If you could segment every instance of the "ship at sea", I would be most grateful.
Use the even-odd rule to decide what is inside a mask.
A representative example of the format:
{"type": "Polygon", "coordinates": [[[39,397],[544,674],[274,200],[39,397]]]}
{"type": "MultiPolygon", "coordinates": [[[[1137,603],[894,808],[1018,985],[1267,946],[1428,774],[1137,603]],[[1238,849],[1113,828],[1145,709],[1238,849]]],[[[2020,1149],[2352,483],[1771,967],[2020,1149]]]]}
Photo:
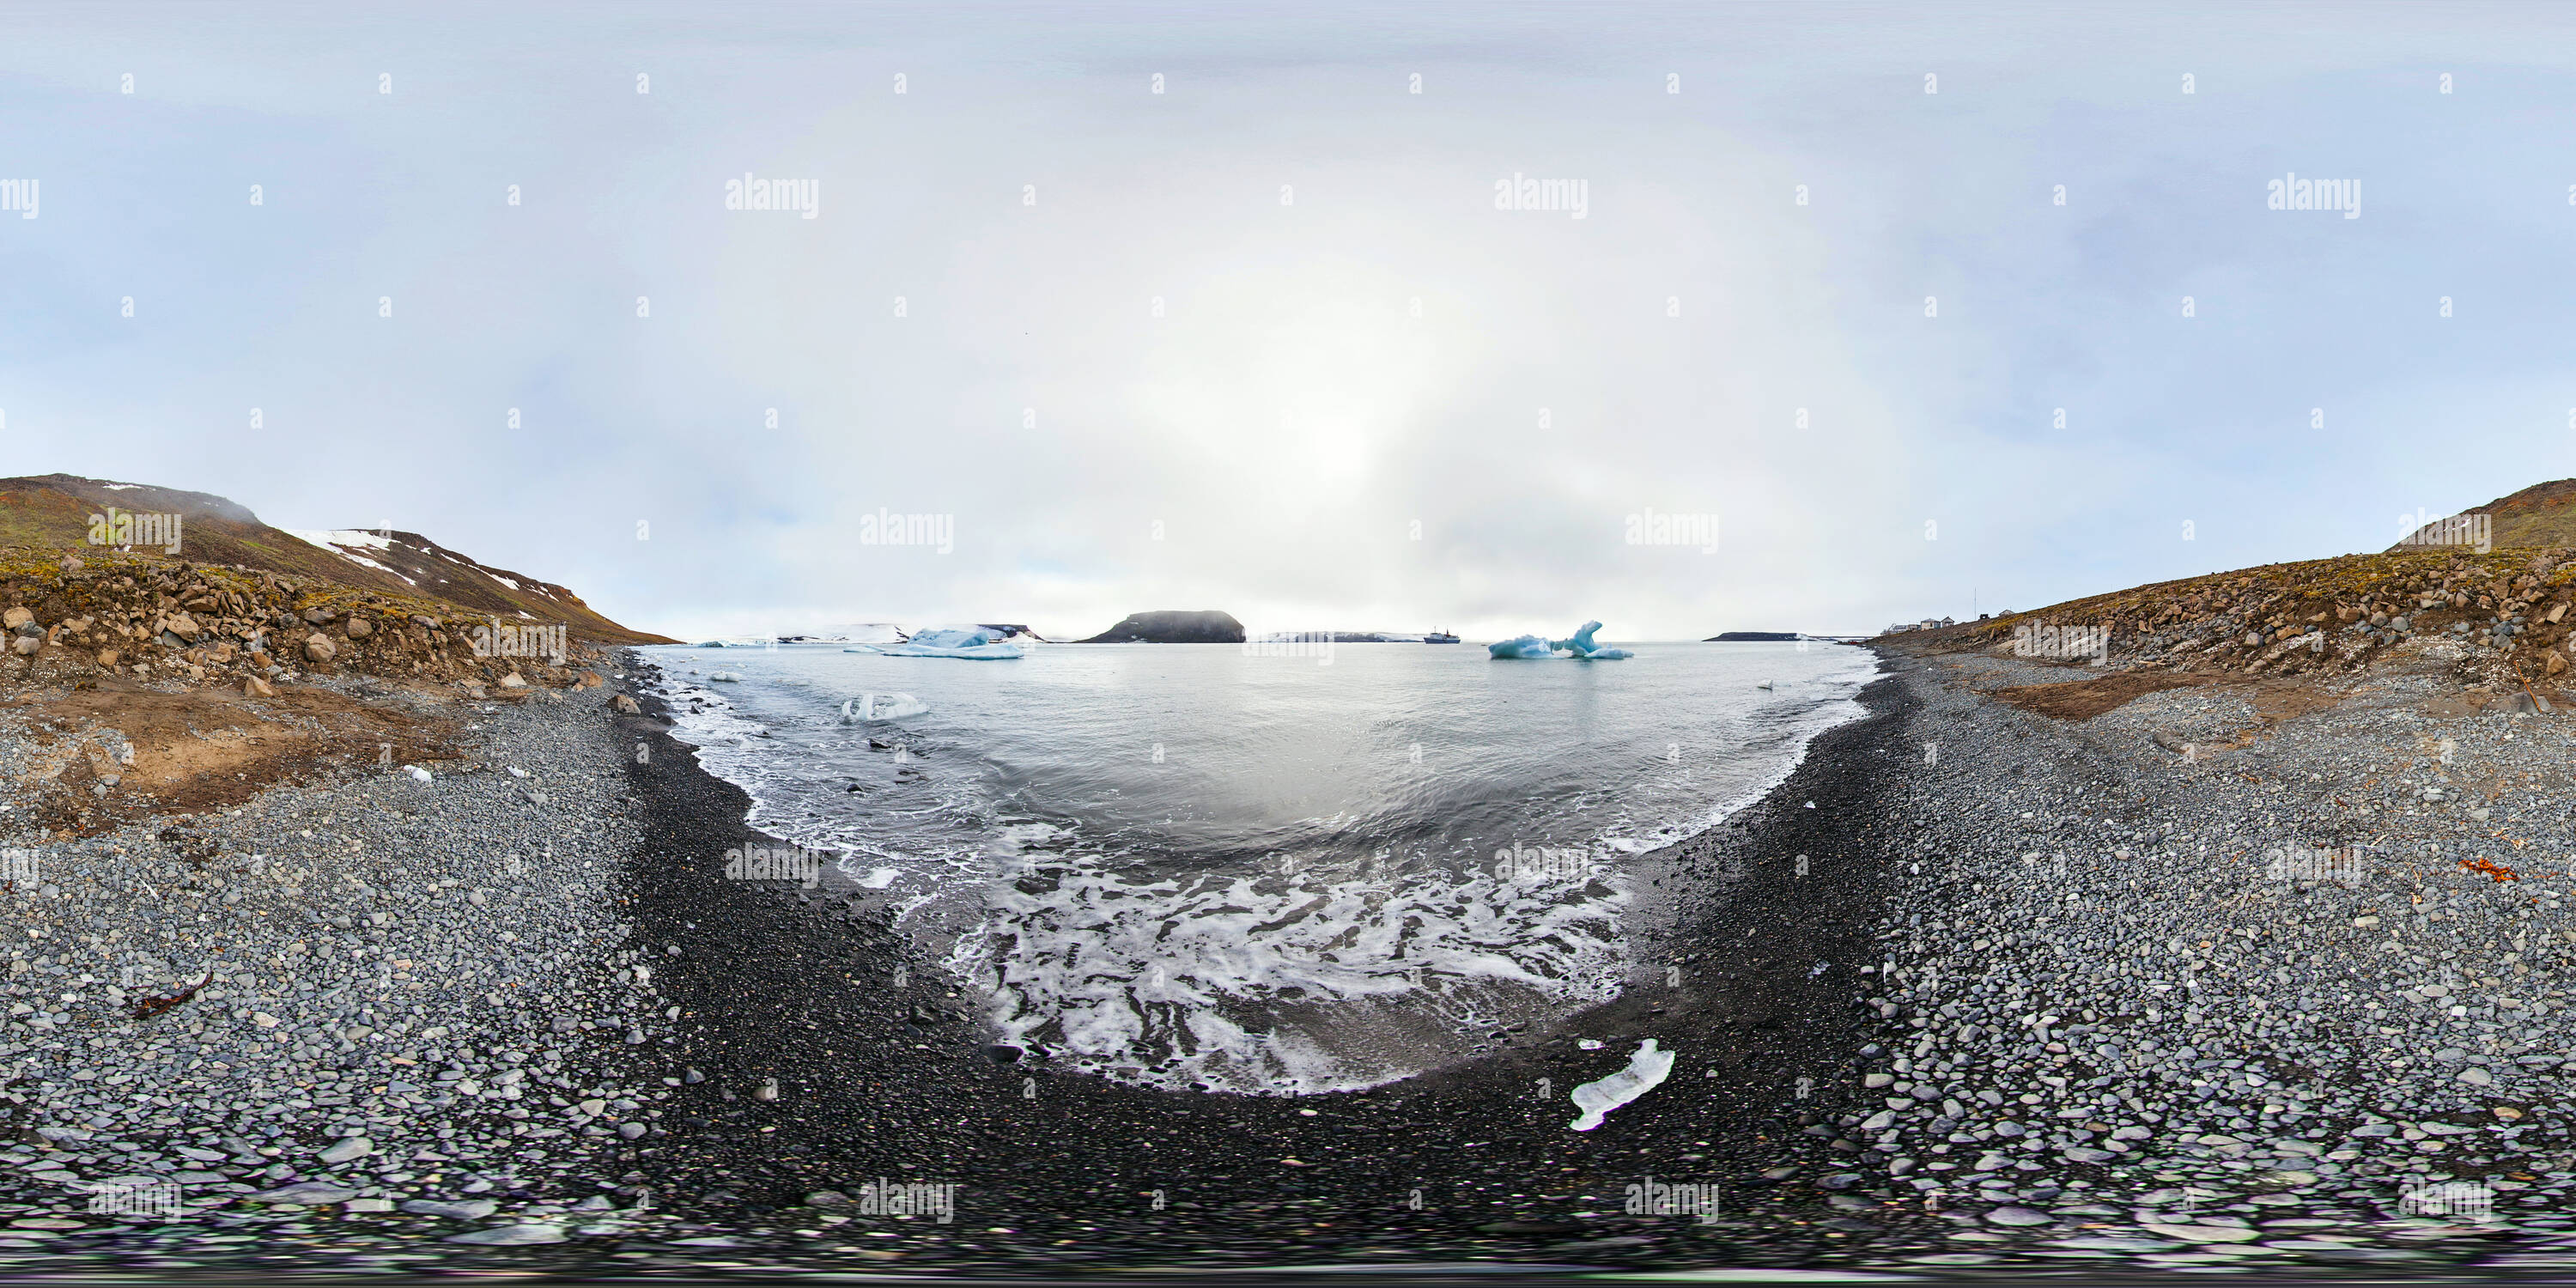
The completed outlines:
{"type": "Polygon", "coordinates": [[[1454,644],[1460,642],[1460,638],[1455,635],[1436,630],[1423,636],[1423,642],[1427,644],[1454,644]]]}

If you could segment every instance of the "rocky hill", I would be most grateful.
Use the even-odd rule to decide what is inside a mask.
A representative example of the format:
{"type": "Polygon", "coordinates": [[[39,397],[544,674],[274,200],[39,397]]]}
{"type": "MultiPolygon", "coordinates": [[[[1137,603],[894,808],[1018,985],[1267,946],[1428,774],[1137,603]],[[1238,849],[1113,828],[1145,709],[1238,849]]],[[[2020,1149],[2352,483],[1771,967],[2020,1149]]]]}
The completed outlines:
{"type": "Polygon", "coordinates": [[[2576,546],[2489,551],[2418,548],[2259,567],[2138,587],[1982,621],[1885,638],[1928,651],[1994,650],[2090,668],[2095,653],[2115,672],[2170,674],[2175,682],[2303,676],[2315,679],[2362,670],[2397,654],[2449,663],[2464,684],[2510,695],[2532,706],[2546,701],[2576,662],[2567,652],[2576,631],[2576,546]]]}
{"type": "Polygon", "coordinates": [[[287,577],[250,568],[110,550],[80,555],[0,547],[0,681],[77,684],[108,678],[240,683],[264,697],[263,684],[314,674],[346,674],[464,689],[473,693],[582,685],[581,664],[598,650],[562,626],[457,614],[449,604],[417,595],[388,595],[318,577],[287,577]]]}
{"type": "Polygon", "coordinates": [[[432,617],[483,616],[497,621],[566,626],[573,637],[604,644],[672,643],[665,637],[634,631],[599,615],[567,588],[480,563],[413,533],[352,530],[296,533],[269,526],[243,506],[214,495],[56,474],[0,480],[0,545],[94,557],[104,549],[126,549],[146,559],[170,559],[306,581],[321,579],[347,588],[433,603],[432,617]],[[178,540],[169,543],[161,515],[178,517],[178,540]],[[115,527],[118,515],[142,517],[139,525],[115,527]]]}
{"type": "Polygon", "coordinates": [[[1078,643],[1154,642],[1159,643],[1243,643],[1246,637],[1240,622],[1227,613],[1214,610],[1161,610],[1131,614],[1105,632],[1078,643]]]}
{"type": "MultiPolygon", "coordinates": [[[[2484,517],[2490,545],[2495,548],[2539,548],[2576,546],[2576,479],[2563,479],[2535,485],[2462,513],[2462,517],[2484,517]]],[[[2420,548],[2426,544],[2457,544],[2456,537],[2469,534],[2470,530],[2456,525],[2445,530],[2443,521],[2435,521],[2389,549],[2391,553],[2420,548]]]]}

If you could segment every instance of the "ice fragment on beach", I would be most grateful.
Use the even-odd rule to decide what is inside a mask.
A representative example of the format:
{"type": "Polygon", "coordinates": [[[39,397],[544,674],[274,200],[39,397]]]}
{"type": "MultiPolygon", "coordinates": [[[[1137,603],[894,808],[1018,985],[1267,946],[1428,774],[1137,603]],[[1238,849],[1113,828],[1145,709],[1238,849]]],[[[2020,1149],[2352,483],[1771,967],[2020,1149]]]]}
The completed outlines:
{"type": "Polygon", "coordinates": [[[908,693],[868,693],[846,701],[841,710],[841,722],[845,724],[898,720],[927,713],[928,707],[908,693]]]}
{"type": "Polygon", "coordinates": [[[433,778],[431,772],[424,768],[417,766],[405,766],[405,773],[420,782],[430,782],[433,778]]]}
{"type": "Polygon", "coordinates": [[[1601,1080],[1576,1086],[1571,1093],[1572,1100],[1584,1112],[1568,1126],[1575,1131],[1589,1131],[1601,1125],[1607,1113],[1636,1099],[1663,1082],[1671,1071],[1675,1058],[1674,1053],[1659,1051],[1656,1040],[1649,1038],[1642,1041],[1627,1067],[1601,1080]]]}

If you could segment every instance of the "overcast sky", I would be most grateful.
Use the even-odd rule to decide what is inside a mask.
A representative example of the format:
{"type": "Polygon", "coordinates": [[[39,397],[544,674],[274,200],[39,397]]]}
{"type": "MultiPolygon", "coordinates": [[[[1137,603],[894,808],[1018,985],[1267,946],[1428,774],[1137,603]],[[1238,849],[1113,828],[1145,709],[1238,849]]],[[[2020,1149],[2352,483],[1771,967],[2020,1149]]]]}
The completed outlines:
{"type": "Polygon", "coordinates": [[[0,4],[0,178],[38,181],[36,218],[0,212],[0,466],[216,491],[289,528],[393,525],[576,590],[617,620],[686,637],[862,620],[1030,622],[1051,635],[1093,632],[1137,609],[1222,607],[1254,626],[1561,632],[1597,616],[1605,639],[1693,638],[1726,629],[1875,630],[1893,619],[2017,607],[2221,568],[2385,547],[2405,514],[2438,515],[2574,472],[2576,10],[2565,6],[1203,5],[120,6],[0,4]],[[2267,208],[2270,180],[2348,181],[2360,213],[2267,208]],[[810,180],[814,212],[728,210],[726,183],[810,180]],[[1577,211],[1497,209],[1497,182],[1579,181],[1577,211]],[[878,512],[946,521],[946,549],[868,543],[878,512]],[[1716,543],[1630,544],[1648,514],[1714,517],[1716,543]]]}

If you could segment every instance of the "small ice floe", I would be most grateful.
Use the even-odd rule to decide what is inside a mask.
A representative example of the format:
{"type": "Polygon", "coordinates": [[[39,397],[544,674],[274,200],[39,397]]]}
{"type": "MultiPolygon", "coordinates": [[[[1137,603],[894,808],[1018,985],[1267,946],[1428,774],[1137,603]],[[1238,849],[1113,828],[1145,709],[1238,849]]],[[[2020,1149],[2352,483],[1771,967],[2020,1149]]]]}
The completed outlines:
{"type": "Polygon", "coordinates": [[[866,877],[856,883],[861,889],[880,890],[888,887],[899,874],[895,868],[879,867],[871,870],[866,877]]]}
{"type": "Polygon", "coordinates": [[[720,671],[711,673],[707,677],[710,682],[717,683],[738,683],[742,681],[742,677],[737,673],[720,671]]]}
{"type": "Polygon", "coordinates": [[[840,723],[847,724],[897,720],[925,714],[929,708],[908,693],[868,693],[846,701],[840,711],[840,723]]]}
{"type": "Polygon", "coordinates": [[[1575,1131],[1589,1131],[1601,1125],[1607,1113],[1635,1100],[1664,1081],[1670,1073],[1675,1061],[1674,1053],[1659,1051],[1656,1040],[1649,1038],[1642,1041],[1627,1067],[1605,1078],[1576,1086],[1570,1094],[1574,1104],[1584,1112],[1568,1126],[1575,1131]]]}
{"type": "Polygon", "coordinates": [[[1756,685],[1757,689],[1769,691],[1774,689],[1774,683],[1770,681],[1766,681],[1756,685]]]}
{"type": "Polygon", "coordinates": [[[1586,1038],[1578,1040],[1578,1048],[1582,1050],[1601,1050],[1604,1044],[1601,1040],[1586,1038]]]}

